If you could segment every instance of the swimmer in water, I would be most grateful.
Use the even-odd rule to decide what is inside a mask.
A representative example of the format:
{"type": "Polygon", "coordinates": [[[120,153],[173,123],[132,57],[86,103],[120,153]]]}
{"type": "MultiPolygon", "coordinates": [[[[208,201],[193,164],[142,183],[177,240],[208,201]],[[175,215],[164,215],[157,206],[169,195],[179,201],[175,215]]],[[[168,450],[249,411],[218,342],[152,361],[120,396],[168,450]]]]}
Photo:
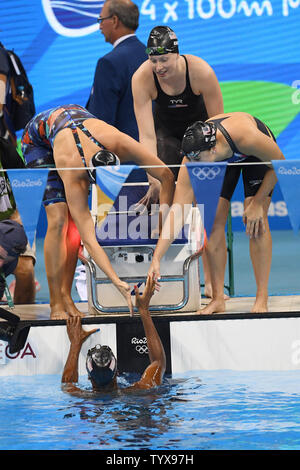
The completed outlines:
{"type": "MultiPolygon", "coordinates": [[[[97,345],[90,349],[87,354],[86,361],[86,368],[92,387],[91,391],[82,390],[77,386],[78,378],[78,360],[82,345],[87,338],[98,330],[94,329],[90,331],[83,330],[80,317],[70,317],[67,321],[67,330],[70,341],[70,347],[69,352],[62,376],[62,390],[67,393],[77,396],[89,396],[97,392],[108,392],[118,390],[117,375],[117,360],[113,352],[109,346],[97,345]]],[[[150,361],[150,365],[146,368],[139,381],[126,388],[125,391],[144,390],[153,388],[161,384],[163,379],[166,367],[166,362],[165,351],[149,311],[149,305],[151,297],[154,293],[156,284],[153,276],[148,276],[145,289],[141,296],[136,285],[135,287],[136,305],[142,320],[147,341],[148,352],[150,361]]]]}

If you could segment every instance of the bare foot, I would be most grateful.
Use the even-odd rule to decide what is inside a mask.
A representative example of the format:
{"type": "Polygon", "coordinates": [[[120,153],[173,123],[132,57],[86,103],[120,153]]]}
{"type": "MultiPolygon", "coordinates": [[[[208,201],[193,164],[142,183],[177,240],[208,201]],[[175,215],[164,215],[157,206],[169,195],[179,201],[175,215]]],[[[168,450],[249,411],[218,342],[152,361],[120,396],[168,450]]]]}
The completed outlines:
{"type": "Polygon", "coordinates": [[[268,308],[267,301],[263,300],[256,300],[253,307],[252,308],[251,313],[264,313],[268,312],[268,308]]]}
{"type": "Polygon", "coordinates": [[[83,317],[84,315],[80,310],[75,307],[76,308],[70,309],[69,308],[67,312],[69,316],[70,317],[83,317]]]}
{"type": "Polygon", "coordinates": [[[75,305],[74,303],[68,303],[70,304],[65,303],[65,309],[69,317],[83,317],[84,315],[75,305]]]}
{"type": "Polygon", "coordinates": [[[197,312],[197,314],[204,315],[209,315],[214,313],[218,313],[225,312],[225,301],[223,300],[212,300],[205,308],[197,312]]]}
{"type": "Polygon", "coordinates": [[[53,320],[65,320],[69,318],[68,314],[66,312],[62,311],[51,311],[50,315],[50,319],[53,320]]]}
{"type": "MultiPolygon", "coordinates": [[[[212,287],[209,283],[208,285],[205,285],[204,291],[204,295],[207,299],[208,298],[212,299],[212,287]]],[[[230,299],[230,297],[226,294],[224,292],[224,299],[225,301],[230,299]]]]}

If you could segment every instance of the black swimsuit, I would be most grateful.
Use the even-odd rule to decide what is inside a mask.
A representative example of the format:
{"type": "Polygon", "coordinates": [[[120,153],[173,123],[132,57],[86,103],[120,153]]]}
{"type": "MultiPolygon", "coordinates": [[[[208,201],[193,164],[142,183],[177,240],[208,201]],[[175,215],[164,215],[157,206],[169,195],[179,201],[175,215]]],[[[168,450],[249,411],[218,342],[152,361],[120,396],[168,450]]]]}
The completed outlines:
{"type": "MultiPolygon", "coordinates": [[[[202,95],[195,95],[192,90],[190,83],[187,58],[183,56],[186,64],[186,86],[184,91],[179,95],[167,95],[161,88],[159,82],[155,73],[153,74],[155,83],[157,90],[157,97],[154,103],[153,115],[157,140],[157,151],[159,158],[168,165],[173,164],[180,164],[182,159],[180,152],[182,139],[187,127],[194,123],[195,121],[200,120],[204,121],[208,119],[208,115],[202,95]]],[[[176,176],[180,168],[171,168],[176,176]]]]}
{"type": "MultiPolygon", "coordinates": [[[[241,172],[243,176],[244,192],[245,198],[254,196],[260,187],[266,173],[270,168],[268,165],[247,165],[229,166],[226,171],[221,194],[222,197],[230,201],[238,182],[241,172]]],[[[230,158],[226,159],[229,163],[244,162],[242,163],[257,162],[261,162],[261,160],[254,156],[242,154],[238,149],[228,132],[222,124],[222,121],[229,118],[230,116],[218,119],[209,119],[210,122],[214,122],[219,130],[223,134],[233,153],[233,154],[230,158]]],[[[275,137],[269,128],[260,120],[254,117],[258,129],[263,133],[276,141],[275,137]]],[[[271,191],[270,196],[273,195],[271,191]]]]}

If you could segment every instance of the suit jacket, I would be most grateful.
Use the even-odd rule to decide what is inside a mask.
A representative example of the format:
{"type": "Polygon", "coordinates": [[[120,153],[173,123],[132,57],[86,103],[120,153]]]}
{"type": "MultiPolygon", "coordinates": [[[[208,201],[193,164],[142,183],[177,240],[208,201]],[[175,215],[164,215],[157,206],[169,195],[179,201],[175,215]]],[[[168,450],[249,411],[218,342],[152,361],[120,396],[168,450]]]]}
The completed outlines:
{"type": "Polygon", "coordinates": [[[86,107],[89,111],[98,118],[116,127],[117,129],[138,140],[138,130],[134,113],[131,83],[132,76],[142,63],[148,58],[145,51],[146,47],[136,36],[131,36],[120,43],[110,52],[98,60],[95,73],[92,91],[86,107]]]}

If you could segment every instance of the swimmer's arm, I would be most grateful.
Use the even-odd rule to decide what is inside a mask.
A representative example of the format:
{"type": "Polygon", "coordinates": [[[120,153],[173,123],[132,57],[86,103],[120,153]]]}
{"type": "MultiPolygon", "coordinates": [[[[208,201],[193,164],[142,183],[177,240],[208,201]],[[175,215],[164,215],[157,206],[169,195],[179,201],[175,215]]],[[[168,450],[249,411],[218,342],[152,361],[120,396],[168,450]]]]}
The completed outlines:
{"type": "Polygon", "coordinates": [[[116,153],[124,156],[128,160],[134,161],[137,165],[148,167],[146,171],[154,178],[158,179],[161,184],[161,204],[165,203],[170,205],[172,201],[175,187],[174,177],[172,171],[166,166],[162,160],[161,160],[145,146],[126,135],[121,132],[117,145],[118,150],[116,153]]]}
{"type": "Polygon", "coordinates": [[[70,212],[80,234],[82,242],[90,255],[103,272],[111,279],[113,283],[117,283],[119,279],[112,267],[110,261],[105,252],[98,242],[95,235],[95,230],[93,220],[88,205],[88,199],[87,186],[83,186],[79,180],[74,182],[72,176],[68,179],[67,174],[64,179],[64,183],[67,201],[70,212]]]}
{"type": "Polygon", "coordinates": [[[202,93],[208,115],[209,118],[224,113],[224,109],[223,98],[220,86],[216,75],[214,71],[210,65],[202,59],[194,56],[187,56],[190,57],[192,67],[190,73],[192,73],[192,83],[197,83],[198,93],[202,93]]]}
{"type": "Polygon", "coordinates": [[[148,389],[157,386],[161,384],[166,367],[166,358],[164,348],[149,311],[149,302],[155,290],[155,280],[153,276],[152,277],[148,276],[145,289],[142,295],[140,295],[137,287],[135,285],[136,302],[142,321],[147,341],[148,352],[150,361],[150,365],[145,370],[140,380],[134,384],[131,388],[140,389],[148,389]]]}
{"type": "MultiPolygon", "coordinates": [[[[141,166],[148,167],[146,171],[154,178],[160,181],[161,184],[160,189],[160,222],[159,227],[161,227],[164,219],[172,203],[175,187],[174,176],[171,170],[156,156],[150,152],[146,146],[136,141],[123,133],[119,132],[115,145],[115,153],[120,156],[121,161],[127,160],[132,161],[141,166]]],[[[105,146],[105,143],[103,139],[102,140],[105,146]]]]}
{"type": "Polygon", "coordinates": [[[127,391],[136,390],[145,390],[153,388],[158,386],[162,384],[165,368],[166,367],[162,368],[160,364],[155,361],[148,366],[144,372],[140,380],[132,385],[126,389],[127,391]]]}
{"type": "MultiPolygon", "coordinates": [[[[132,89],[135,115],[139,131],[139,141],[147,147],[153,155],[157,155],[157,142],[155,129],[154,125],[152,103],[152,98],[150,93],[145,87],[139,71],[132,77],[132,89]]],[[[148,171],[148,179],[150,187],[149,191],[158,193],[159,189],[159,182],[148,171]]],[[[150,203],[152,198],[150,197],[150,203]]],[[[158,202],[155,199],[154,202],[158,202]]]]}
{"type": "Polygon", "coordinates": [[[62,378],[62,384],[66,384],[71,387],[75,387],[74,384],[78,382],[78,361],[81,348],[81,343],[77,342],[71,342],[69,351],[66,363],[63,371],[62,378]]]}
{"type": "MultiPolygon", "coordinates": [[[[190,181],[187,168],[183,166],[179,170],[178,178],[172,205],[165,221],[153,256],[153,260],[148,275],[156,271],[151,268],[158,265],[161,259],[167,251],[171,244],[175,240],[183,226],[194,199],[194,193],[190,181]]],[[[188,160],[184,157],[182,164],[186,163],[188,160]]]]}
{"type": "Polygon", "coordinates": [[[65,365],[62,377],[62,383],[76,383],[78,380],[78,360],[82,345],[86,340],[89,336],[98,331],[97,329],[93,329],[87,331],[82,328],[81,321],[80,317],[69,317],[66,322],[67,330],[68,337],[70,342],[70,346],[68,356],[65,365]]]}
{"type": "Polygon", "coordinates": [[[71,383],[62,383],[61,387],[62,391],[76,397],[81,398],[88,398],[93,397],[95,396],[95,392],[91,390],[91,391],[83,389],[81,389],[75,385],[71,383]]]}
{"type": "MultiPolygon", "coordinates": [[[[249,128],[249,124],[242,124],[238,129],[238,137],[235,141],[238,148],[241,152],[247,155],[254,155],[263,162],[269,162],[272,160],[283,160],[284,156],[275,141],[258,130],[254,125],[249,128]]],[[[276,172],[271,167],[266,173],[259,189],[252,199],[250,203],[243,213],[243,221],[246,227],[246,233],[252,238],[258,238],[264,233],[266,229],[264,221],[264,203],[277,182],[276,172]]]]}
{"type": "Polygon", "coordinates": [[[104,146],[118,155],[121,162],[131,161],[135,162],[138,166],[149,167],[147,170],[152,176],[161,182],[161,204],[171,204],[173,197],[175,185],[173,173],[155,154],[151,153],[148,148],[129,136],[108,125],[106,131],[101,140],[104,146]]]}
{"type": "MultiPolygon", "coordinates": [[[[254,126],[250,130],[248,125],[244,125],[245,129],[241,127],[239,130],[239,136],[235,140],[236,145],[240,152],[246,155],[254,155],[263,162],[269,162],[272,160],[284,160],[285,158],[276,142],[271,138],[261,132],[254,126]]],[[[255,201],[262,203],[264,199],[268,196],[274,187],[277,181],[276,173],[270,165],[270,169],[266,174],[260,188],[254,197],[255,201]]]]}
{"type": "Polygon", "coordinates": [[[152,154],[157,155],[157,148],[156,135],[155,131],[152,107],[152,98],[151,93],[147,86],[147,83],[149,79],[147,72],[144,70],[145,66],[137,70],[132,79],[132,90],[135,115],[139,131],[139,141],[143,144],[150,150],[152,154]]]}
{"type": "Polygon", "coordinates": [[[216,76],[213,70],[211,69],[206,80],[205,81],[202,86],[202,91],[203,97],[208,115],[209,118],[224,113],[223,99],[220,86],[216,76]]]}

